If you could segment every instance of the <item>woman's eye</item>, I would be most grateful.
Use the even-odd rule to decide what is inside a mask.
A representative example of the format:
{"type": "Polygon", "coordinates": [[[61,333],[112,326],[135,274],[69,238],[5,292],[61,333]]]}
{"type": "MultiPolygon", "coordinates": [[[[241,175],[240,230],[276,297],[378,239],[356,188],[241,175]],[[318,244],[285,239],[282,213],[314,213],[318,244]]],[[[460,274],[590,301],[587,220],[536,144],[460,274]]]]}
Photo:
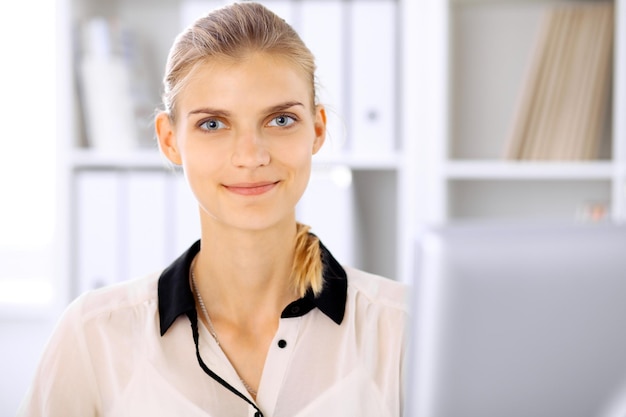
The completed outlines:
{"type": "Polygon", "coordinates": [[[210,119],[201,123],[200,126],[202,129],[211,131],[218,130],[225,127],[225,124],[219,120],[215,119],[210,119]]]}
{"type": "Polygon", "coordinates": [[[269,126],[284,127],[290,126],[292,124],[296,121],[294,117],[287,115],[281,115],[274,117],[269,124],[269,126]]]}

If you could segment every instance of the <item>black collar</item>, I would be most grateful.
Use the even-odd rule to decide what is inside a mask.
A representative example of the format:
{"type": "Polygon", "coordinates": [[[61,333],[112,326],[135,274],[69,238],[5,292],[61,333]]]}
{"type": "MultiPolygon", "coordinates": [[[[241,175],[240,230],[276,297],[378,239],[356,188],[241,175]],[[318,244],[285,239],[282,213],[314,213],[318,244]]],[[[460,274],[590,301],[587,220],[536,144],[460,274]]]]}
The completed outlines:
{"type": "MultiPolygon", "coordinates": [[[[189,282],[190,264],[200,249],[201,241],[199,240],[162,272],[158,284],[158,294],[161,335],[164,335],[173,323],[179,316],[184,315],[191,311],[195,311],[195,300],[189,282]]],[[[285,318],[302,316],[316,307],[336,323],[341,324],[344,316],[347,292],[347,277],[345,271],[324,245],[320,241],[320,247],[322,255],[324,287],[317,299],[310,290],[303,298],[290,303],[283,311],[280,317],[285,318]]]]}

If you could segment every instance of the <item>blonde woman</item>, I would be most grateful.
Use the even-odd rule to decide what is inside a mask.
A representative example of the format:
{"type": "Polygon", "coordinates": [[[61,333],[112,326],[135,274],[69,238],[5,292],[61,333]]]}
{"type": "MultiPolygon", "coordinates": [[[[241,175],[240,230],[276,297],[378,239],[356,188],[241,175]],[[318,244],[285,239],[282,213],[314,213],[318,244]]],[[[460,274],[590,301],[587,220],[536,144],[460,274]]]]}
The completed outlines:
{"type": "Polygon", "coordinates": [[[80,297],[65,313],[48,346],[20,416],[265,416],[269,417],[344,416],[400,417],[403,400],[403,366],[407,312],[405,289],[393,281],[340,265],[307,226],[297,223],[294,210],[308,183],[313,156],[325,141],[326,119],[324,107],[315,101],[314,58],[290,26],[261,5],[242,2],[216,10],[199,20],[178,36],[170,52],[164,79],[163,109],[154,121],[161,151],[173,164],[180,165],[199,206],[202,238],[160,274],[92,292],[80,297]]]}

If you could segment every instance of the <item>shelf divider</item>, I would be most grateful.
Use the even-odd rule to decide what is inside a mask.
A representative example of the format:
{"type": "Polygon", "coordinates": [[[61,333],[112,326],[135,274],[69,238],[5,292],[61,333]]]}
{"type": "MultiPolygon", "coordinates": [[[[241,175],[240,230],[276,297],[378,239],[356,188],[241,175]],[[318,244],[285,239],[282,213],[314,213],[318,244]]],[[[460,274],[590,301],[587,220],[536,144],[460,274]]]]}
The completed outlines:
{"type": "Polygon", "coordinates": [[[538,179],[589,180],[611,180],[614,174],[614,164],[608,161],[582,161],[578,162],[560,161],[518,161],[484,160],[462,161],[447,161],[444,168],[446,178],[450,180],[518,180],[538,179]]]}

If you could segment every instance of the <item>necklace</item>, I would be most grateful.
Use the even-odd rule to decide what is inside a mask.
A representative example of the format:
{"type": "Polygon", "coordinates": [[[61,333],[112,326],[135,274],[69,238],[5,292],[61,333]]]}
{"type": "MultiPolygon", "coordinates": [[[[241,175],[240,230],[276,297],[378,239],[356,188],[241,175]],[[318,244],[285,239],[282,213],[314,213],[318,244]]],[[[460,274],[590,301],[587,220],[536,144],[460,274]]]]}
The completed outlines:
{"type": "MultiPolygon", "coordinates": [[[[204,317],[209,327],[209,331],[215,341],[217,345],[221,347],[216,331],[214,327],[202,298],[197,288],[195,277],[195,275],[191,267],[191,275],[192,289],[196,296],[199,305],[202,311],[204,317]]],[[[257,391],[255,390],[238,375],[237,375],[239,379],[242,383],[246,389],[252,396],[256,397],[257,391]]]]}

